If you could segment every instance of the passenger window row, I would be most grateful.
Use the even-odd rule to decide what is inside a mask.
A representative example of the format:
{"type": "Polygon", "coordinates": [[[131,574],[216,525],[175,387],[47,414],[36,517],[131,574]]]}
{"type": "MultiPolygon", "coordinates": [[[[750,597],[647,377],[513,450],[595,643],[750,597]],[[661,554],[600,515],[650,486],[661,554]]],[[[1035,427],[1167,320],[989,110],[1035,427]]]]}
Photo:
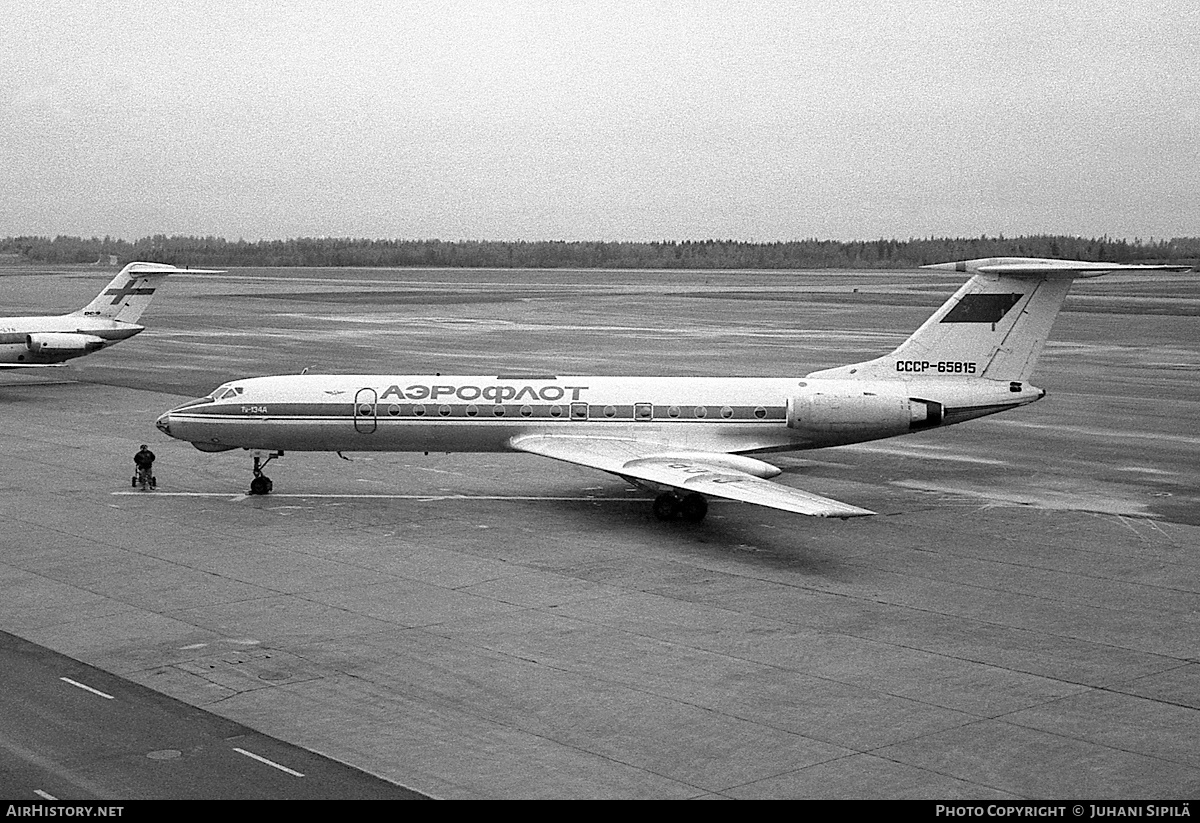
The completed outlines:
{"type": "MultiPolygon", "coordinates": [[[[505,404],[485,405],[470,404],[465,406],[444,404],[431,405],[417,404],[390,404],[385,408],[380,406],[378,413],[385,413],[391,417],[476,417],[480,416],[537,418],[608,419],[636,420],[705,418],[734,419],[763,419],[779,417],[782,409],[772,415],[764,406],[748,407],[734,407],[727,405],[711,412],[707,406],[653,406],[649,404],[637,404],[633,406],[591,405],[584,403],[572,403],[567,407],[557,404],[542,406],[523,405],[519,407],[505,404]]],[[[356,407],[357,416],[366,417],[377,414],[373,404],[363,403],[356,407]]]]}

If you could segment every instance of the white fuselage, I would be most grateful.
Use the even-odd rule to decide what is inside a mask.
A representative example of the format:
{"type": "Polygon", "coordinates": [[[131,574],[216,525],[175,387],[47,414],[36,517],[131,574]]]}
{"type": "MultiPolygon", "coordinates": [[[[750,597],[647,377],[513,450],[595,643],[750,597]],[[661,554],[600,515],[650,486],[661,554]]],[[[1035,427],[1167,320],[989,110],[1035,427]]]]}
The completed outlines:
{"type": "Polygon", "coordinates": [[[56,316],[0,317],[0,365],[19,365],[26,366],[53,365],[93,352],[129,338],[145,330],[141,325],[100,317],[90,317],[73,314],[56,316]]]}
{"type": "Polygon", "coordinates": [[[888,437],[965,420],[1033,402],[1044,393],[1027,385],[963,378],[914,378],[910,380],[839,380],[800,378],[713,378],[576,376],[283,375],[239,380],[224,384],[210,395],[167,412],[157,422],[163,432],[209,451],[232,449],[323,451],[507,451],[516,437],[554,434],[660,442],[672,448],[723,453],[750,453],[817,448],[888,437]]]}

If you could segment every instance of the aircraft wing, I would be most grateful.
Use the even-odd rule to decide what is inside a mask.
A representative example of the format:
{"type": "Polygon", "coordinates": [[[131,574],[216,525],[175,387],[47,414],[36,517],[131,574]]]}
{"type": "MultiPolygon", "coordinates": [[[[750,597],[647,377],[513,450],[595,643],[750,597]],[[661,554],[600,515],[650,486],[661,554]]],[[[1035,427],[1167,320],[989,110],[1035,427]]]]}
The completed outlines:
{"type": "Polygon", "coordinates": [[[754,468],[754,464],[779,472],[768,464],[744,456],[692,451],[680,452],[665,444],[630,439],[548,435],[530,435],[513,439],[510,444],[514,449],[601,470],[621,476],[677,489],[755,504],[790,512],[812,516],[845,518],[870,515],[874,512],[770,481],[738,467],[754,468]]]}

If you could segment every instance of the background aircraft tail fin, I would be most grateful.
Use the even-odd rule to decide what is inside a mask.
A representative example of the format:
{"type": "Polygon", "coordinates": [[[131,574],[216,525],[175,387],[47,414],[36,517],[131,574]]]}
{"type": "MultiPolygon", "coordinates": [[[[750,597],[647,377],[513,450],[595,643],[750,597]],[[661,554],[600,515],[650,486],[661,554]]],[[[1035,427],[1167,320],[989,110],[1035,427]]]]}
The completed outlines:
{"type": "MultiPolygon", "coordinates": [[[[125,266],[115,278],[86,306],[72,314],[79,316],[101,317],[134,324],[149,305],[159,284],[168,274],[184,270],[168,264],[133,262],[125,266]]],[[[188,270],[192,273],[220,273],[208,270],[188,270]]]]}
{"type": "Polygon", "coordinates": [[[937,270],[967,272],[974,275],[895,351],[873,360],[809,373],[808,378],[901,379],[918,376],[977,377],[1000,381],[1028,381],[1073,280],[1124,271],[1186,271],[1188,266],[1142,266],[1032,258],[987,258],[922,267],[937,270]]]}

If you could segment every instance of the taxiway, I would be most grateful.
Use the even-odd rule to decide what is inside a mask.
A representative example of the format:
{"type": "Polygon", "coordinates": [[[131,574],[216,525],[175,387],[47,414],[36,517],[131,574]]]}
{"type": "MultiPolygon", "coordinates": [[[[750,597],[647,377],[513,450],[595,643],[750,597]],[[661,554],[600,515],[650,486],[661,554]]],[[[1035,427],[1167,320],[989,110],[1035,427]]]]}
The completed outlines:
{"type": "MultiPolygon", "coordinates": [[[[293,371],[793,375],[887,351],[918,325],[960,281],[927,272],[635,272],[243,269],[224,275],[172,275],[144,317],[146,333],[53,373],[1,375],[0,629],[248,728],[432,796],[447,798],[1189,798],[1200,794],[1200,493],[1200,294],[1191,275],[1122,276],[1076,284],[1034,379],[1049,397],[1028,408],[944,430],[860,446],[776,456],[786,482],[882,513],[848,522],[815,520],[745,505],[716,503],[703,525],[661,524],[645,498],[614,477],[526,455],[289,454],[271,465],[276,495],[248,498],[249,454],[202,454],[153,430],[156,415],[233,377],[293,371]],[[131,493],[132,454],[143,441],[157,453],[158,492],[131,493]]],[[[0,270],[8,312],[68,307],[107,275],[83,270],[0,270]]]]}

